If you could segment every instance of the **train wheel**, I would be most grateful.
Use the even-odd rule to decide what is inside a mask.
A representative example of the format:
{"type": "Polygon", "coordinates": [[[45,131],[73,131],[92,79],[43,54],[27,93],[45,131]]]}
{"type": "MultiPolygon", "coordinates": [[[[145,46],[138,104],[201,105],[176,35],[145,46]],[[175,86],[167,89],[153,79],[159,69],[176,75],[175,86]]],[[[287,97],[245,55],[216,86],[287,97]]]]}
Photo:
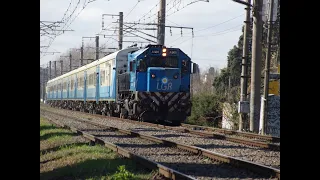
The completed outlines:
{"type": "Polygon", "coordinates": [[[140,117],[140,121],[145,122],[152,122],[152,113],[151,112],[147,112],[145,111],[141,113],[140,117]]]}

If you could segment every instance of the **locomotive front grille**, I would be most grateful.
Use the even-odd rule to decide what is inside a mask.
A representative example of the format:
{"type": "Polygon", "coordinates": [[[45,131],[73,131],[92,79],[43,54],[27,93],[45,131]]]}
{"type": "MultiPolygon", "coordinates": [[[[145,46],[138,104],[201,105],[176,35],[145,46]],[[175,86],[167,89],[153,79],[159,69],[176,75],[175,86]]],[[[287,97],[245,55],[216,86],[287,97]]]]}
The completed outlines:
{"type": "MultiPolygon", "coordinates": [[[[180,100],[188,101],[190,97],[190,93],[182,92],[165,93],[157,92],[138,92],[138,99],[141,101],[148,102],[148,103],[143,105],[148,106],[150,106],[154,111],[159,112],[172,112],[177,111],[180,107],[179,101],[180,102],[182,101],[180,100]]],[[[188,115],[191,111],[191,107],[186,108],[186,112],[188,115]]]]}

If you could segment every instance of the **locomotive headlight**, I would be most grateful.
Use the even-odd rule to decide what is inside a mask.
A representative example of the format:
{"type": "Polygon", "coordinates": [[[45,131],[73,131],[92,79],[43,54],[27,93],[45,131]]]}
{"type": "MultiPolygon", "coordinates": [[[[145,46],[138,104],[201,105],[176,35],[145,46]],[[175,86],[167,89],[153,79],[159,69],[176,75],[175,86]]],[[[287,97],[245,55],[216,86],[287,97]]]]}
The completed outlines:
{"type": "Polygon", "coordinates": [[[156,77],[155,74],[152,74],[151,77],[154,78],[156,77]]]}
{"type": "Polygon", "coordinates": [[[166,53],[162,53],[162,56],[166,56],[167,54],[166,53]]]}
{"type": "Polygon", "coordinates": [[[164,47],[162,50],[163,53],[166,53],[167,51],[166,47],[165,49],[164,47]]]}

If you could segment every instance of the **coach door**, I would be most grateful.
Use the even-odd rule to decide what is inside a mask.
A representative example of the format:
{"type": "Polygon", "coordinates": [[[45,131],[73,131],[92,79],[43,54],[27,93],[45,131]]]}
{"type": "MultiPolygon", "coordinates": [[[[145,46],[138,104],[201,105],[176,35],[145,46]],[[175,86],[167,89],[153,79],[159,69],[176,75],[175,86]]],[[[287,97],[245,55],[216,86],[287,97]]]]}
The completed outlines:
{"type": "Polygon", "coordinates": [[[99,99],[99,91],[100,87],[99,78],[100,80],[99,71],[99,64],[96,69],[96,79],[95,77],[96,81],[96,87],[95,85],[96,89],[95,97],[96,99],[96,103],[98,103],[99,99]]]}

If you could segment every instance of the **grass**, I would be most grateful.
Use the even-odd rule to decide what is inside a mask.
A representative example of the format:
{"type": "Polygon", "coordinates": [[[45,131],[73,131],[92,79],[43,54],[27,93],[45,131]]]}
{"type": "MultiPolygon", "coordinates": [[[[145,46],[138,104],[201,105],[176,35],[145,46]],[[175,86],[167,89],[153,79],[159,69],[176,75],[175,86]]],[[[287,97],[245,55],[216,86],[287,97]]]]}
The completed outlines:
{"type": "Polygon", "coordinates": [[[96,180],[109,179],[113,180],[122,179],[132,179],[136,180],[141,179],[151,179],[155,173],[141,168],[141,166],[137,166],[135,162],[129,159],[121,158],[115,153],[110,150],[100,145],[90,146],[88,141],[87,141],[82,137],[75,134],[68,130],[59,128],[52,125],[44,118],[40,117],[40,179],[85,179],[96,180]]]}

